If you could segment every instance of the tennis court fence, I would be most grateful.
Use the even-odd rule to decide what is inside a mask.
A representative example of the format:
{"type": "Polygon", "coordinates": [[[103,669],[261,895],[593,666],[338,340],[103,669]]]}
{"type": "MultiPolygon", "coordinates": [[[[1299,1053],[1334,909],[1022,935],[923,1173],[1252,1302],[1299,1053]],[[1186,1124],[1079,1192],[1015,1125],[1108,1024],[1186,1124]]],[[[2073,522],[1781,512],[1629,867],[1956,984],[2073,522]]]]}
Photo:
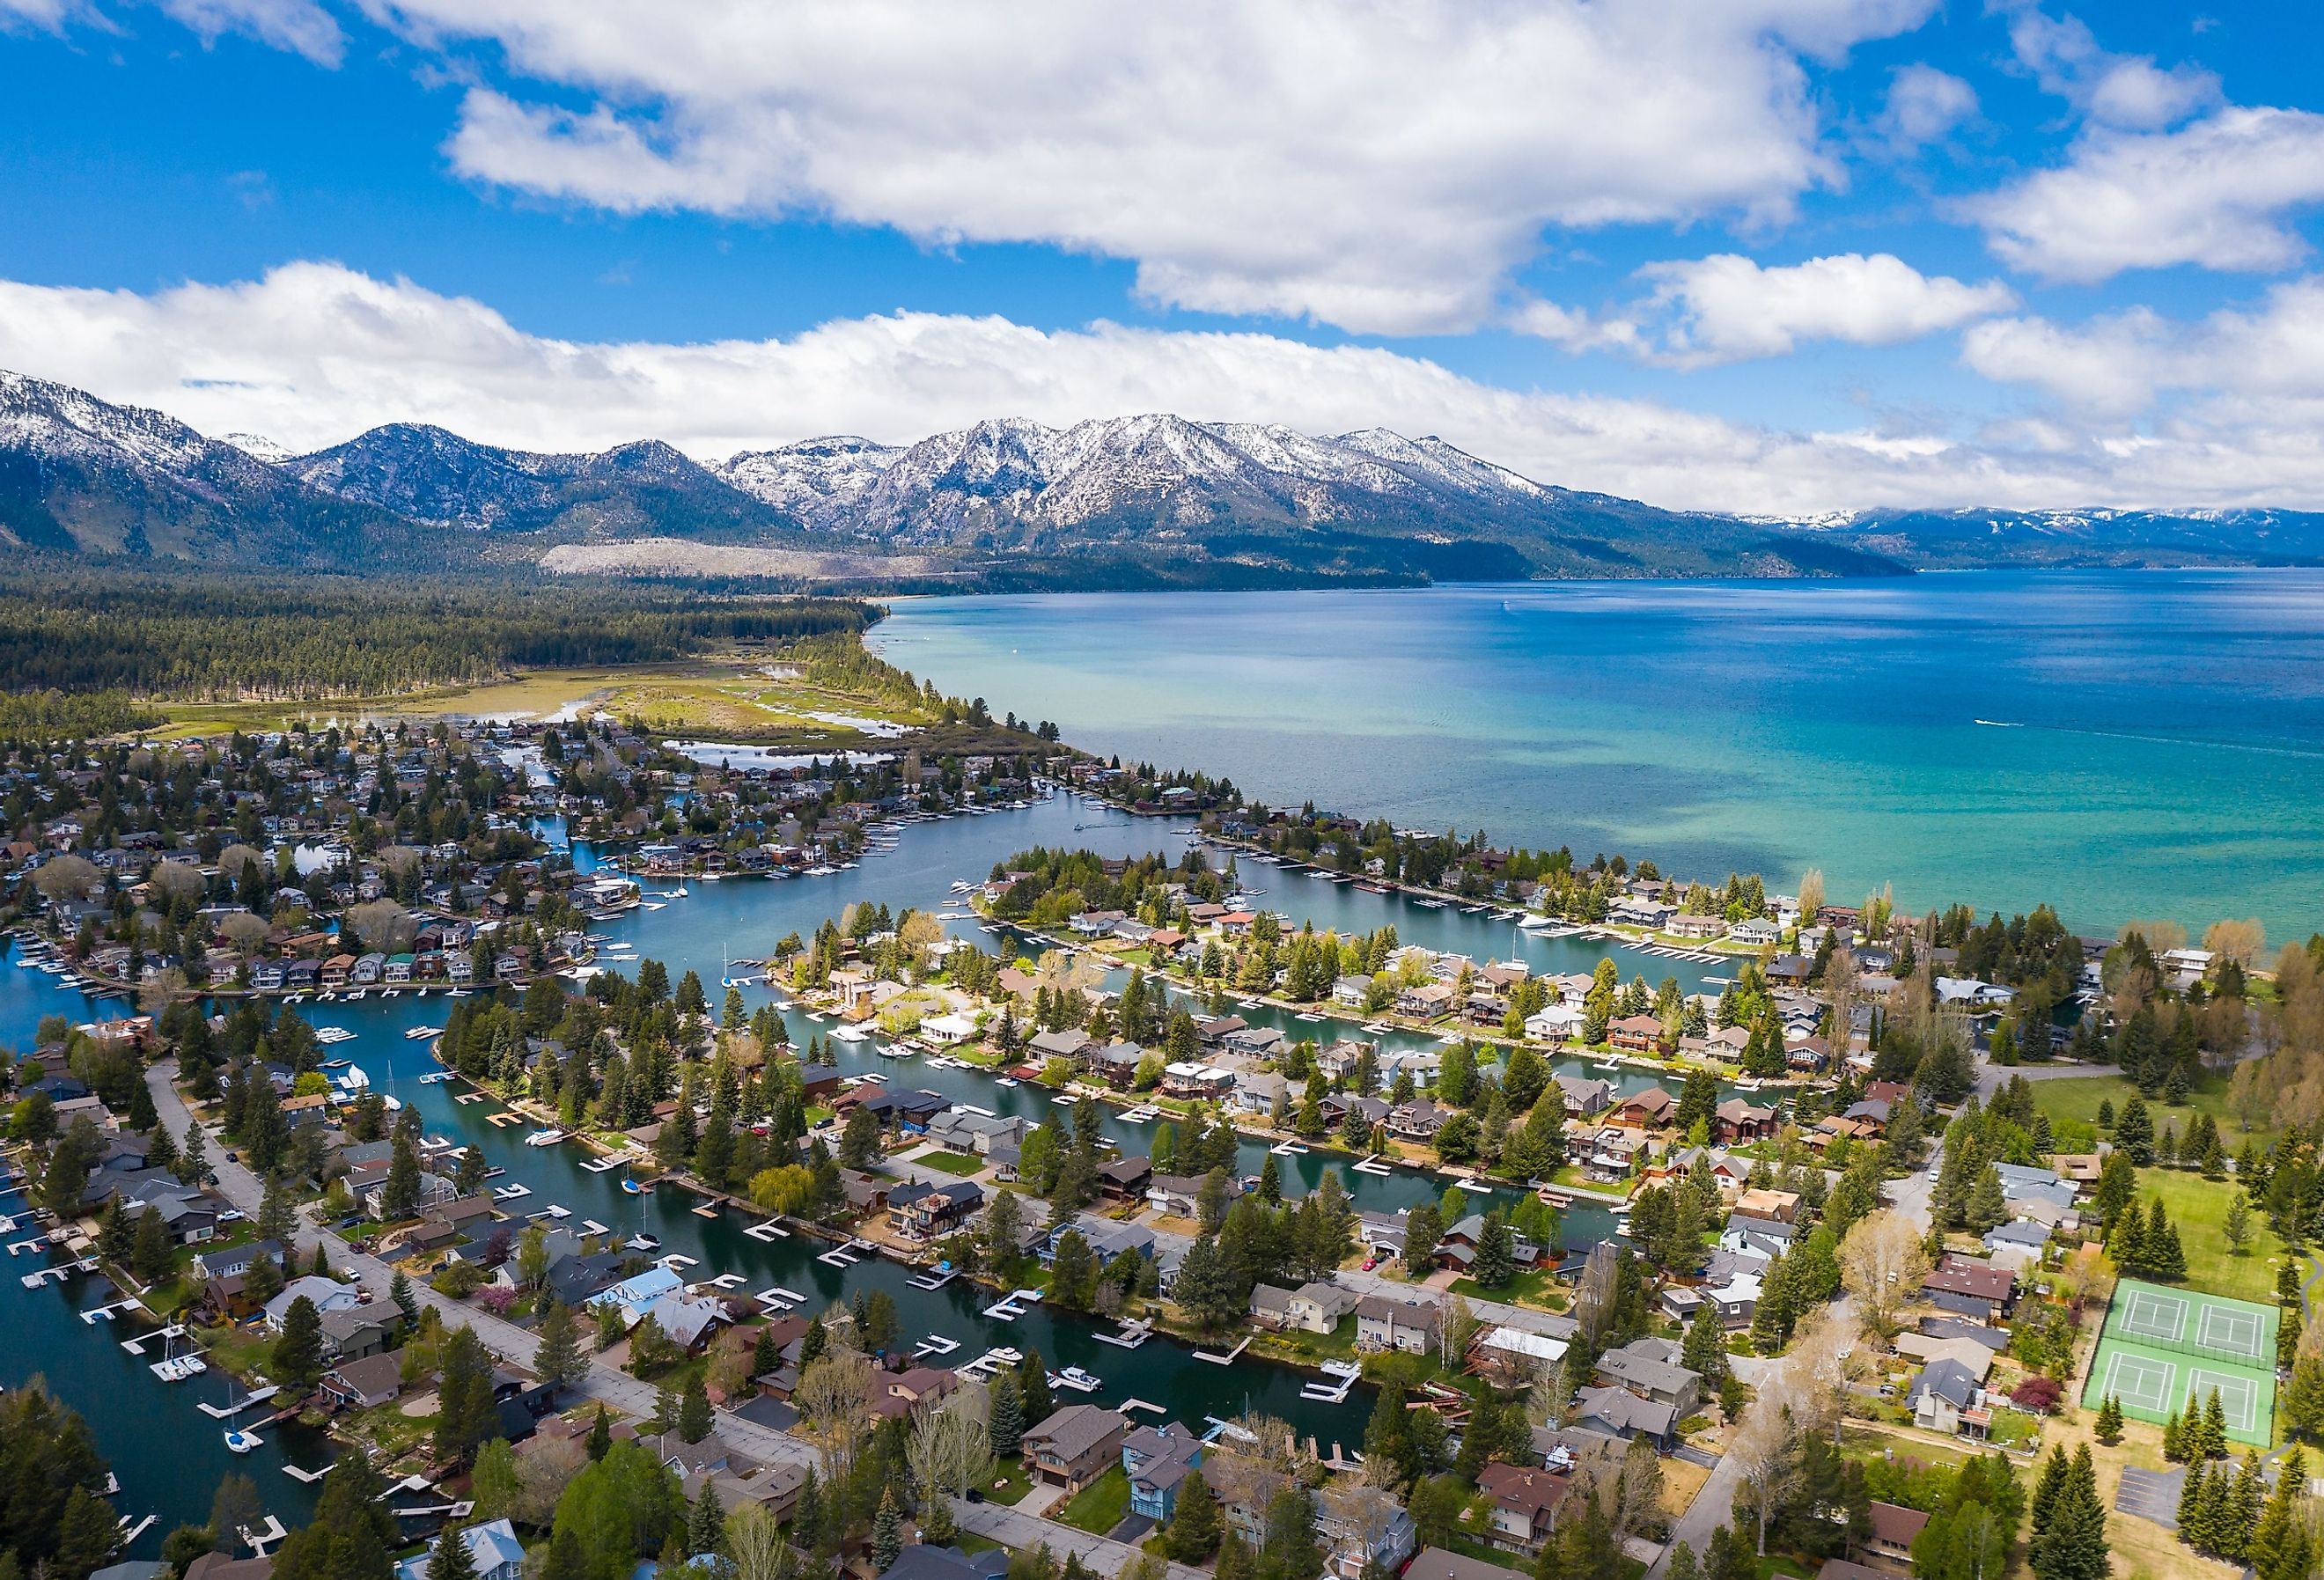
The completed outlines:
{"type": "Polygon", "coordinates": [[[2205,1312],[2224,1310],[2198,1305],[2190,1307],[2184,1326],[2193,1336],[2163,1337],[2126,1321],[2127,1308],[2118,1301],[2109,1312],[2102,1335],[2129,1344],[2160,1351],[2211,1359],[2273,1372],[2276,1366],[2274,1326],[2256,1321],[2248,1328],[2235,1323],[2237,1337],[2247,1337],[2255,1348],[2237,1348],[2229,1343],[2204,1341],[2205,1312]]]}

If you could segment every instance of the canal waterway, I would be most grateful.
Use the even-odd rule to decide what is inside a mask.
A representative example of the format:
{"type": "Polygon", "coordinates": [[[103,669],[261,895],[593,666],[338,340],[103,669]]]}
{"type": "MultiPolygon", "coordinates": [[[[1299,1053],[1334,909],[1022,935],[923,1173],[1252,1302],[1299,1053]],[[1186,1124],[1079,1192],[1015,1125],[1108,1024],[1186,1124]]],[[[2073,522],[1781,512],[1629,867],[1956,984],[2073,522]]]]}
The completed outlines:
{"type": "MultiPolygon", "coordinates": [[[[1189,1422],[1259,1409],[1281,1417],[1324,1447],[1357,1446],[1371,1403],[1363,1389],[1337,1405],[1301,1397],[1310,1375],[1248,1358],[1225,1367],[1197,1360],[1190,1345],[1157,1337],[1132,1353],[1100,1339],[1114,1325],[1035,1306],[1012,1323],[982,1316],[995,1296],[963,1281],[934,1292],[911,1286],[914,1270],[872,1255],[845,1269],[816,1260],[826,1245],[805,1235],[767,1242],[746,1235],[740,1214],[708,1220],[691,1211],[700,1198],[675,1187],[632,1197],[616,1172],[589,1172],[578,1147],[529,1148],[526,1129],[488,1123],[499,1102],[458,1103],[464,1085],[421,1082],[438,1067],[414,1029],[441,1025],[451,1006],[443,994],[384,996],[376,990],[364,1000],[300,1004],[308,1020],[355,1034],[329,1050],[363,1067],[376,1086],[420,1112],[427,1134],[479,1147],[504,1173],[493,1184],[528,1187],[511,1211],[567,1207],[571,1228],[592,1220],[624,1235],[650,1233],[669,1253],[694,1258],[689,1279],[739,1274],[744,1294],[779,1287],[805,1296],[807,1312],[878,1288],[895,1298],[908,1344],[932,1335],[957,1340],[956,1365],[998,1345],[1038,1351],[1054,1367],[1078,1366],[1104,1380],[1095,1402],[1143,1399],[1189,1422]]],[[[286,1461],[309,1469],[327,1460],[327,1446],[292,1431],[240,1459],[225,1450],[220,1426],[195,1405],[225,1398],[222,1377],[164,1385],[118,1344],[134,1332],[78,1315],[115,1297],[102,1279],[78,1276],[27,1290],[17,1278],[0,1278],[0,1383],[15,1386],[37,1373],[89,1420],[124,1486],[115,1506],[132,1518],[158,1517],[135,1550],[149,1555],[174,1524],[204,1520],[217,1481],[231,1470],[252,1474],[268,1509],[293,1525],[312,1508],[312,1489],[281,1472],[286,1461]]],[[[1062,794],[1024,808],[907,826],[892,849],[831,876],[689,882],[683,899],[646,884],[659,910],[632,911],[597,930],[679,973],[697,970],[715,1003],[723,961],[765,956],[791,930],[805,936],[855,899],[938,911],[954,903],[954,881],[981,881],[996,863],[1031,845],[1085,846],[1112,856],[1182,852],[1186,837],[1157,819],[1134,819],[1093,801],[1062,794]]],[[[1596,939],[1537,938],[1498,919],[1435,908],[1245,860],[1240,875],[1265,906],[1346,933],[1395,924],[1402,940],[1486,958],[1523,958],[1537,971],[1587,972],[1609,948],[1596,939]]],[[[894,1090],[925,1086],[954,1100],[1039,1122],[1063,1114],[1036,1086],[1002,1088],[989,1073],[881,1056],[880,1040],[835,1046],[842,1073],[881,1072],[894,1090]]],[[[128,1012],[125,1001],[92,999],[40,972],[14,968],[12,951],[0,963],[0,1044],[28,1049],[44,1014],[83,1020],[128,1012]]],[[[1277,1160],[1286,1195],[1304,1194],[1335,1167],[1358,1207],[1390,1212],[1436,1197],[1445,1180],[1403,1166],[1384,1176],[1352,1171],[1346,1157],[1318,1151],[1277,1160]]],[[[1352,1021],[1311,1021],[1273,1007],[1237,1008],[1238,1014],[1297,1039],[1361,1033],[1352,1021]]],[[[1708,966],[1614,947],[1623,972],[1699,988],[1708,966]]],[[[1582,1202],[1564,1215],[1566,1243],[1586,1244],[1611,1233],[1610,1215],[1582,1202]]],[[[1128,1154],[1145,1155],[1155,1127],[1123,1123],[1109,1106],[1103,1132],[1128,1154]]],[[[829,1030],[794,1005],[784,1017],[798,1044],[829,1030]]],[[[1598,1070],[1627,1092],[1654,1084],[1652,1072],[1598,1070]]],[[[1267,1148],[1247,1139],[1238,1150],[1240,1172],[1259,1173],[1267,1148]]],[[[959,920],[950,929],[991,951],[1004,942],[959,920]]],[[[1379,1039],[1390,1046],[1422,1046],[1430,1039],[1398,1031],[1379,1039]]],[[[755,984],[742,990],[752,1009],[777,996],[755,984]]],[[[32,1271],[40,1257],[7,1258],[9,1272],[32,1271]]]]}

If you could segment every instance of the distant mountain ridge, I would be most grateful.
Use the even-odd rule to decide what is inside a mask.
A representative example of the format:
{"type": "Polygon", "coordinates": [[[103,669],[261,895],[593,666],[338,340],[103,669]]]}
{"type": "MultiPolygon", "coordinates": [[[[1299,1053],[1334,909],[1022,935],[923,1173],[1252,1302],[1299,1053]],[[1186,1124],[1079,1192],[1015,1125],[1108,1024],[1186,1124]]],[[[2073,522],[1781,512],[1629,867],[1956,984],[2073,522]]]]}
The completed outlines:
{"type": "Polygon", "coordinates": [[[1277,424],[1204,422],[1164,413],[1084,420],[1059,429],[1019,419],[991,419],[899,447],[850,435],[807,439],[702,463],[656,439],[572,455],[486,446],[431,424],[392,423],[304,456],[251,435],[215,440],[158,411],[113,404],[61,383],[0,372],[0,543],[55,553],[364,568],[522,563],[630,575],[765,576],[813,583],[822,564],[863,586],[888,564],[896,585],[963,587],[1238,586],[1563,577],[1896,575],[1924,566],[2324,560],[2324,516],[2300,512],[2116,512],[1872,511],[1792,522],[1675,510],[1542,483],[1445,443],[1376,428],[1315,437],[1277,424]]]}

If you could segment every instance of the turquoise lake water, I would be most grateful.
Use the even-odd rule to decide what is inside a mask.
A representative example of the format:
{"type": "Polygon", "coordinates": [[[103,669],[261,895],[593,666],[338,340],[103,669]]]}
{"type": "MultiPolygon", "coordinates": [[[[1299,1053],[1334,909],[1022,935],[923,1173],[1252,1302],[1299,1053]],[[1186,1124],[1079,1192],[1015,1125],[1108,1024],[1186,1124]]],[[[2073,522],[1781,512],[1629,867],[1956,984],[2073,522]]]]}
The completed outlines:
{"type": "Polygon", "coordinates": [[[1170,593],[904,600],[872,638],[883,655],[955,694],[1061,725],[1068,740],[1094,751],[1224,772],[1251,794],[1526,844],[1651,858],[1684,875],[1757,870],[1784,891],[1814,864],[1838,901],[1893,882],[1900,904],[1917,910],[1960,901],[2016,910],[2049,901],[2078,931],[2109,931],[2130,918],[2174,917],[2196,932],[2218,917],[2260,917],[2278,943],[2324,927],[2324,577],[2310,570],[1940,574],[1873,582],[1521,584],[1367,592],[1170,593]]]}

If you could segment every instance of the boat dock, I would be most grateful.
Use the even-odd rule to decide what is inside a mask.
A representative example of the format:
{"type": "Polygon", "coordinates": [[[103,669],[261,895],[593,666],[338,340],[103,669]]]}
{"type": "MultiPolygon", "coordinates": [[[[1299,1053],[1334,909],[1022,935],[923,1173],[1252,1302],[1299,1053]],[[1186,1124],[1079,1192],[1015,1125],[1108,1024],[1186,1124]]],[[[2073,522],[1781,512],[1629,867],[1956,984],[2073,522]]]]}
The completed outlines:
{"type": "Polygon", "coordinates": [[[742,1231],[745,1235],[764,1243],[769,1243],[777,1239],[789,1238],[789,1233],[770,1219],[746,1226],[742,1231]]]}
{"type": "Polygon", "coordinates": [[[843,1269],[853,1266],[866,1255],[876,1254],[877,1248],[870,1242],[858,1238],[851,1238],[844,1243],[833,1247],[819,1254],[816,1259],[819,1262],[836,1268],[843,1269]]]}
{"type": "Polygon", "coordinates": [[[1012,1322],[1025,1314],[1028,1304],[1038,1303],[1040,1298],[1039,1289],[1021,1289],[1013,1291],[1002,1299],[983,1309],[982,1315],[991,1319],[1012,1322]]]}
{"type": "Polygon", "coordinates": [[[1334,1380],[1333,1383],[1308,1382],[1303,1385],[1301,1396],[1304,1400],[1338,1404],[1346,1400],[1354,1384],[1361,1376],[1361,1366],[1347,1362],[1325,1362],[1319,1368],[1326,1376],[1334,1380]]]}
{"type": "Polygon", "coordinates": [[[960,1275],[960,1270],[948,1267],[941,1270],[927,1271],[909,1279],[907,1282],[910,1287],[931,1291],[944,1288],[960,1275]]]}
{"type": "Polygon", "coordinates": [[[1148,1411],[1158,1416],[1166,1416],[1167,1412],[1164,1406],[1137,1399],[1129,1399],[1115,1407],[1118,1413],[1127,1416],[1131,1412],[1139,1410],[1148,1411]]]}
{"type": "Polygon", "coordinates": [[[1127,1349],[1137,1349],[1154,1335],[1149,1324],[1139,1318],[1124,1323],[1118,1333],[1100,1333],[1093,1335],[1099,1341],[1127,1349]]]}
{"type": "Polygon", "coordinates": [[[956,1369],[957,1375],[981,1381],[988,1381],[1001,1370],[1018,1364],[1023,1358],[1021,1352],[1006,1346],[988,1351],[977,1359],[956,1369]]]}
{"type": "Polygon", "coordinates": [[[243,1411],[273,1398],[280,1391],[277,1385],[270,1384],[252,1392],[240,1402],[227,1408],[222,1408],[205,1401],[198,1401],[196,1408],[214,1419],[229,1420],[243,1411]]]}
{"type": "Polygon", "coordinates": [[[1248,1348],[1251,1338],[1247,1335],[1228,1353],[1221,1354],[1199,1349],[1191,1353],[1193,1359],[1223,1366],[1231,1364],[1248,1348]]]}
{"type": "Polygon", "coordinates": [[[960,1347],[959,1341],[939,1335],[930,1334],[915,1347],[914,1354],[917,1359],[941,1358],[954,1354],[960,1347]]]}
{"type": "Polygon", "coordinates": [[[1379,1177],[1390,1177],[1393,1171],[1385,1164],[1379,1161],[1378,1155],[1374,1154],[1360,1160],[1351,1166],[1354,1171],[1379,1177]]]}

